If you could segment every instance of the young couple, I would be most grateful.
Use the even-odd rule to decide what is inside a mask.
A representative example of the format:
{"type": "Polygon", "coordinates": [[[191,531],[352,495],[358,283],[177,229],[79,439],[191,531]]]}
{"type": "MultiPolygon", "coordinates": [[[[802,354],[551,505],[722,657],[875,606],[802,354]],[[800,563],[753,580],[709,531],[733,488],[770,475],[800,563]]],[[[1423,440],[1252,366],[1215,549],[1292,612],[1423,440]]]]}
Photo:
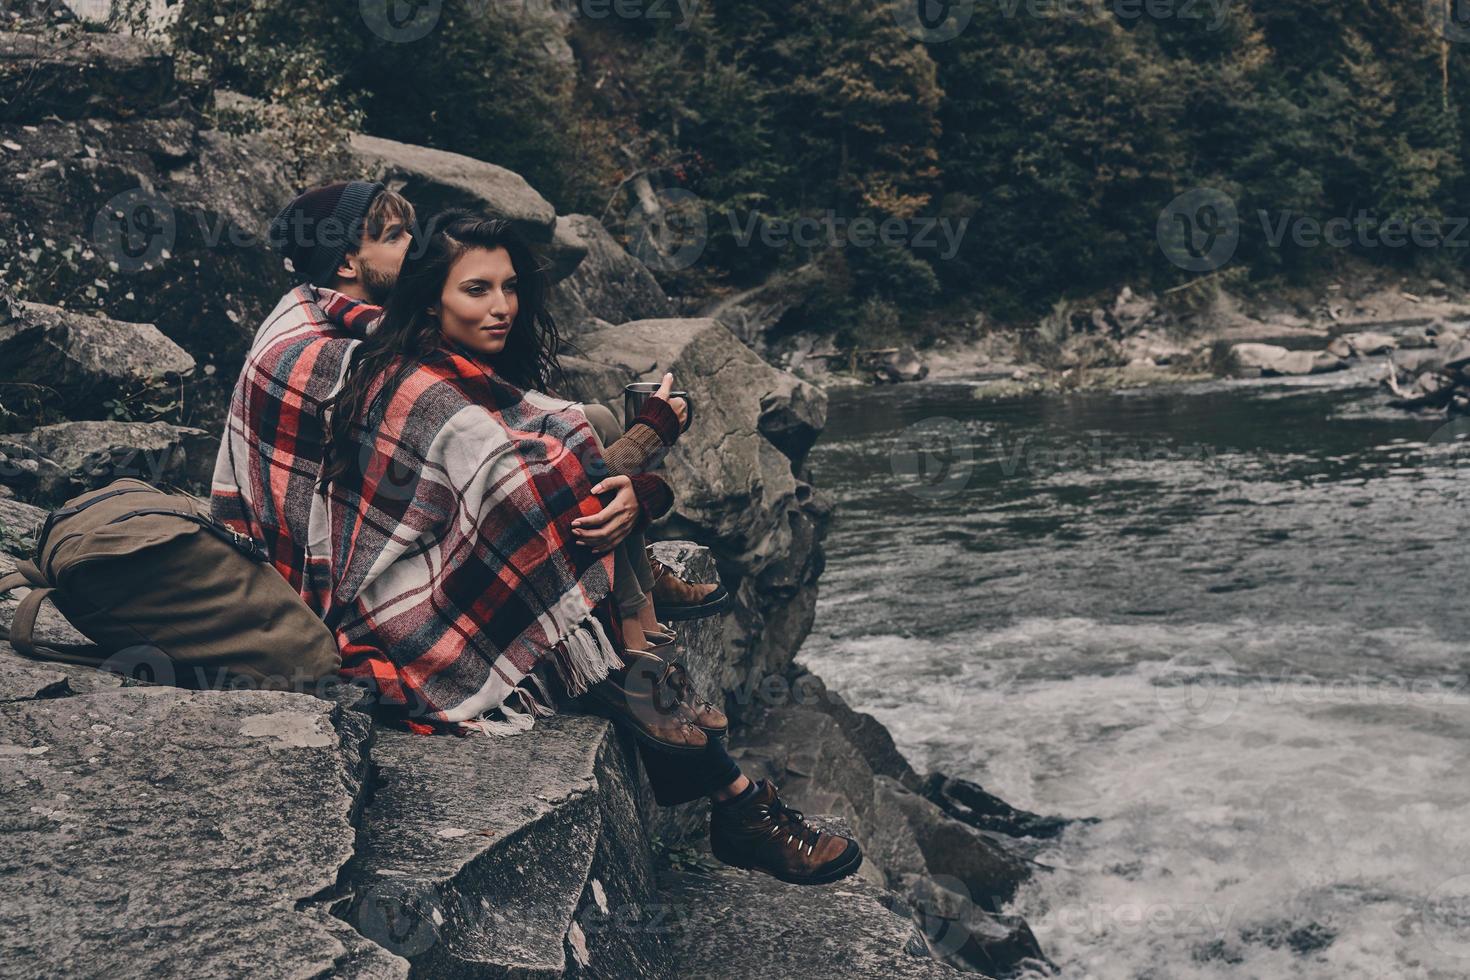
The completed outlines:
{"type": "Polygon", "coordinates": [[[213,481],[214,516],[264,545],[275,566],[336,633],[346,676],[366,686],[413,730],[515,734],[555,711],[562,695],[632,731],[658,804],[668,806],[710,796],[712,850],[723,861],[803,885],[835,881],[860,867],[857,843],[810,827],[767,780],[749,780],[725,750],[726,716],[694,692],[683,664],[673,659],[675,631],[661,622],[713,614],[726,604],[723,588],[687,584],[650,558],[642,532],[672,506],[672,491],[650,468],[677,442],[690,407],[670,395],[672,374],[624,430],[607,408],[559,398],[558,332],[546,308],[545,266],[508,222],[462,211],[447,211],[420,225],[408,200],[376,183],[353,181],[310,190],[293,200],[272,224],[272,241],[303,282],[284,297],[257,332],[233,398],[213,481]]]}

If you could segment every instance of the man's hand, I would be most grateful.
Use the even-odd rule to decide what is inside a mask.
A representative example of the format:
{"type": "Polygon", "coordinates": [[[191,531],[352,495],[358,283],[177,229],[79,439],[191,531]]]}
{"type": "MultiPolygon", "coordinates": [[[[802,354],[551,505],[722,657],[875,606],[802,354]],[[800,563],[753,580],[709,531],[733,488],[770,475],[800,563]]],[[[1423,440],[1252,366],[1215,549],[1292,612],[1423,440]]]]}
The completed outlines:
{"type": "Polygon", "coordinates": [[[595,554],[607,554],[625,539],[633,529],[639,516],[639,508],[630,477],[624,475],[611,477],[592,487],[592,493],[616,492],[614,499],[603,506],[602,510],[594,515],[576,518],[571,522],[576,540],[592,549],[595,554]]]}
{"type": "Polygon", "coordinates": [[[681,429],[687,424],[688,414],[687,402],[681,397],[670,398],[669,395],[673,388],[674,378],[671,372],[666,372],[658,390],[652,397],[666,400],[677,415],[681,429]]]}

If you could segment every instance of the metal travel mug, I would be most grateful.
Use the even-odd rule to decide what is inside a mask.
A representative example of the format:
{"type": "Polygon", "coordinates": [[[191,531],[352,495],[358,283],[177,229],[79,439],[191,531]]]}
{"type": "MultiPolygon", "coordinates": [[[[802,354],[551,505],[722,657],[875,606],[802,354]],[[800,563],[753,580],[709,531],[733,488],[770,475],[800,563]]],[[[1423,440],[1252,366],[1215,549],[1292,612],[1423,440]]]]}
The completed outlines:
{"type": "MultiPolygon", "coordinates": [[[[649,382],[635,382],[625,386],[625,424],[629,426],[642,410],[646,401],[659,390],[660,384],[649,382]]],[[[679,397],[686,401],[687,409],[687,416],[680,433],[687,432],[694,418],[694,401],[687,391],[675,390],[670,392],[670,398],[679,397]]]]}

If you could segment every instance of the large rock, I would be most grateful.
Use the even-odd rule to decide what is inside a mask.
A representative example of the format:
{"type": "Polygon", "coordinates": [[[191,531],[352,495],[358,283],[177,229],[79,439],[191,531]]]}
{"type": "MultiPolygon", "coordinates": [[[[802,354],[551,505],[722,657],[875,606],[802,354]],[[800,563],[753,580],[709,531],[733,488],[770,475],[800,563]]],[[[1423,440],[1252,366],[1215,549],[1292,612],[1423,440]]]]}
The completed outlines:
{"type": "MultiPolygon", "coordinates": [[[[207,486],[212,472],[219,439],[204,430],[161,422],[77,421],[40,427],[25,434],[8,438],[36,454],[45,465],[38,467],[34,495],[48,502],[57,502],[124,477],[138,478],[154,484],[188,484],[200,490],[207,486]]],[[[0,483],[12,484],[16,467],[0,463],[0,483]]]]}
{"type": "MultiPolygon", "coordinates": [[[[765,980],[773,976],[799,977],[908,978],[915,980],[956,980],[964,974],[929,957],[924,939],[912,921],[890,909],[892,898],[861,877],[850,877],[824,887],[796,888],[760,874],[716,866],[711,869],[670,874],[664,881],[663,927],[676,948],[679,976],[717,976],[725,980],[765,980]]],[[[841,834],[852,833],[840,819],[815,817],[809,821],[821,830],[841,834]]]]}
{"type": "Polygon", "coordinates": [[[58,33],[51,35],[0,33],[0,122],[38,122],[49,117],[73,119],[95,116],[126,118],[142,114],[173,114],[180,110],[171,57],[160,49],[134,38],[102,33],[58,33]]]}
{"type": "Polygon", "coordinates": [[[791,270],[775,273],[756,286],[712,301],[699,314],[717,319],[744,343],[759,351],[766,349],[771,339],[770,334],[790,312],[798,308],[808,300],[821,281],[822,273],[813,262],[791,270]]]}
{"type": "Polygon", "coordinates": [[[291,283],[280,257],[269,249],[265,231],[272,216],[295,191],[276,159],[278,153],[262,139],[201,131],[192,117],[167,118],[52,120],[28,127],[0,125],[0,140],[21,149],[0,154],[0,174],[16,192],[0,198],[0,222],[5,222],[13,287],[23,298],[101,313],[114,320],[151,323],[202,364],[219,370],[218,384],[231,384],[252,332],[291,283]]]}
{"type": "Polygon", "coordinates": [[[7,897],[0,907],[7,948],[0,975],[17,977],[87,975],[171,977],[300,976],[406,977],[406,965],[329,914],[318,897],[332,890],[355,845],[353,818],[363,793],[365,725],[335,704],[302,695],[261,692],[204,693],[162,688],[126,688],[105,693],[0,704],[0,883],[7,897]]]}
{"type": "Polygon", "coordinates": [[[382,731],[372,751],[380,782],[363,817],[360,854],[345,877],[337,911],[366,936],[413,963],[415,975],[438,977],[668,976],[668,950],[660,935],[610,925],[609,914],[625,915],[658,902],[651,855],[639,814],[639,786],[631,741],[600,718],[567,714],[541,720],[529,733],[507,737],[429,737],[382,731]]]}
{"type": "MultiPolygon", "coordinates": [[[[677,498],[671,515],[654,530],[657,537],[689,539],[711,547],[725,582],[736,597],[735,617],[727,632],[731,661],[740,671],[777,672],[788,664],[810,627],[815,608],[815,583],[823,562],[820,544],[829,514],[828,506],[793,469],[809,440],[793,429],[793,417],[810,417],[814,433],[825,418],[825,399],[819,391],[766,364],[713,319],[664,319],[637,321],[590,332],[581,341],[591,360],[623,366],[626,380],[655,380],[668,369],[695,400],[695,422],[663,464],[677,498]],[[763,434],[763,418],[773,419],[769,428],[784,434],[785,452],[763,434]]],[[[580,397],[604,400],[621,409],[621,390],[583,391],[580,397]]]]}
{"type": "Polygon", "coordinates": [[[1241,343],[1233,346],[1231,351],[1239,370],[1244,374],[1260,376],[1295,376],[1322,373],[1344,369],[1347,365],[1344,360],[1327,351],[1290,350],[1280,346],[1261,343],[1241,343]]]}
{"type": "Polygon", "coordinates": [[[134,395],[150,386],[161,386],[193,373],[196,361],[151,324],[122,322],[33,303],[18,303],[15,316],[8,323],[0,323],[0,382],[36,385],[59,393],[65,409],[72,415],[104,414],[103,400],[134,395]]]}
{"type": "Polygon", "coordinates": [[[511,221],[532,243],[551,243],[557,216],[553,207],[522,177],[506,168],[447,151],[417,146],[363,134],[351,136],[351,150],[366,177],[379,180],[404,194],[413,204],[424,222],[439,210],[450,207],[465,207],[511,221]]]}
{"type": "Polygon", "coordinates": [[[585,257],[572,273],[554,287],[551,293],[551,311],[560,326],[564,324],[574,339],[596,319],[616,324],[630,321],[673,316],[676,312],[672,303],[647,267],[624,249],[595,217],[578,213],[557,218],[557,228],[583,242],[585,257]]]}

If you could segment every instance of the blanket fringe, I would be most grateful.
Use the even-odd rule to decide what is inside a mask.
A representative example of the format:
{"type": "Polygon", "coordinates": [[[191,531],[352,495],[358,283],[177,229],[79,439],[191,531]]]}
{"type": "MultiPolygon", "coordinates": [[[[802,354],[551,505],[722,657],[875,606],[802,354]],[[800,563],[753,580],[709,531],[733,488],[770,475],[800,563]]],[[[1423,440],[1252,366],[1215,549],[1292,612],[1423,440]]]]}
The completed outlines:
{"type": "Polygon", "coordinates": [[[570,697],[580,696],[591,686],[607,677],[610,672],[624,668],[624,663],[618,651],[595,616],[588,616],[568,633],[553,649],[552,659],[570,697]]]}
{"type": "Polygon", "coordinates": [[[511,702],[514,698],[509,698],[500,707],[505,720],[501,721],[492,719],[486,716],[457,723],[462,731],[502,737],[518,735],[530,730],[534,726],[535,716],[531,711],[523,712],[515,710],[511,702]]]}

